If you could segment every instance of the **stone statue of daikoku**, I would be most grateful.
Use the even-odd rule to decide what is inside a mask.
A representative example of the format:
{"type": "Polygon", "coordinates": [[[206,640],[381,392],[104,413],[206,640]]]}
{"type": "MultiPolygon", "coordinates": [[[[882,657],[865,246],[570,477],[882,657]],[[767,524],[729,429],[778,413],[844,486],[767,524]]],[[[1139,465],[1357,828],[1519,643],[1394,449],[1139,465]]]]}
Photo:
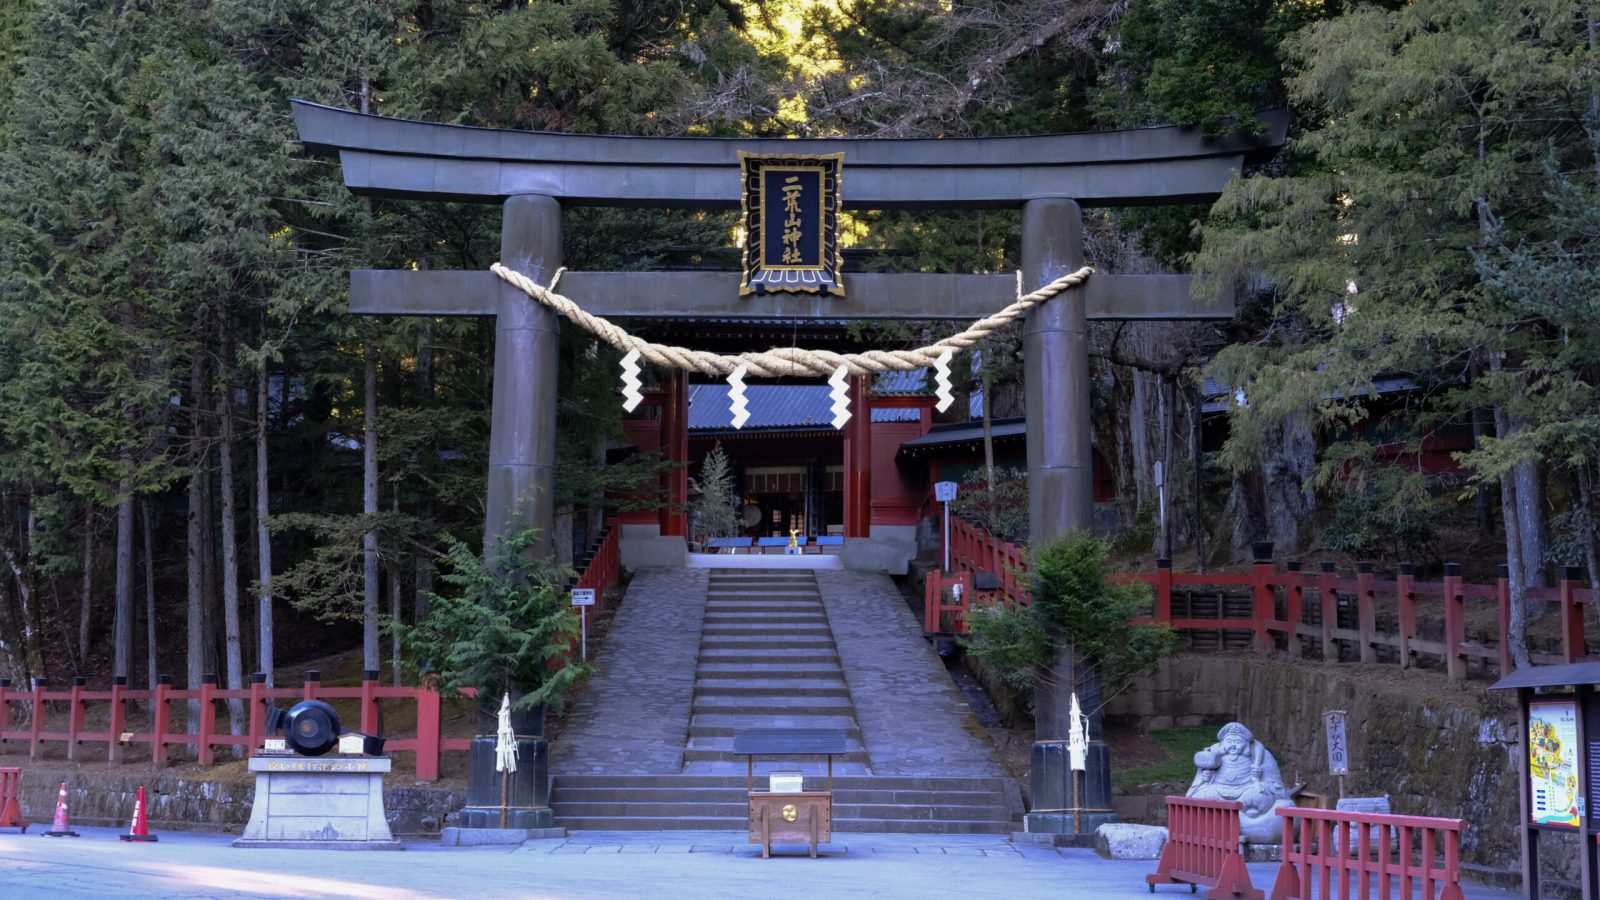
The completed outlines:
{"type": "Polygon", "coordinates": [[[1273,755],[1239,722],[1230,722],[1218,731],[1218,742],[1195,754],[1196,775],[1185,796],[1192,798],[1241,802],[1243,808],[1241,815],[1241,833],[1248,843],[1276,844],[1282,841],[1282,822],[1272,811],[1278,807],[1293,805],[1273,755]]]}

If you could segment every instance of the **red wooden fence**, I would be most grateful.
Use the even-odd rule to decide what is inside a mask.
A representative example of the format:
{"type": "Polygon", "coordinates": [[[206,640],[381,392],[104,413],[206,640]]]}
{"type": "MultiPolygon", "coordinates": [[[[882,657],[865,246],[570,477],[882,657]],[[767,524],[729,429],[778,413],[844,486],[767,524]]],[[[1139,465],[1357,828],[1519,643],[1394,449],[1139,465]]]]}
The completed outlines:
{"type": "Polygon", "coordinates": [[[416,780],[437,781],[442,751],[467,749],[469,739],[441,737],[441,696],[430,687],[395,687],[381,685],[376,671],[366,672],[360,687],[324,687],[317,671],[310,671],[300,688],[266,687],[264,673],[252,674],[249,689],[225,690],[218,688],[216,675],[207,675],[198,690],[173,690],[170,676],[160,675],[153,690],[129,690],[123,678],[115,678],[110,690],[88,691],[79,676],[68,690],[49,691],[45,679],[36,679],[30,691],[12,689],[8,679],[0,679],[0,743],[26,740],[31,758],[38,758],[46,741],[67,742],[67,759],[78,759],[83,743],[105,744],[110,762],[120,762],[127,744],[149,745],[154,767],[165,766],[172,746],[189,746],[201,764],[212,764],[217,748],[237,747],[252,752],[261,747],[266,734],[266,705],[268,701],[357,700],[359,721],[344,724],[367,734],[379,733],[379,701],[399,700],[416,704],[417,727],[415,737],[386,736],[386,752],[413,751],[416,755],[416,780]],[[224,707],[222,730],[218,731],[218,703],[232,700],[244,702],[248,725],[243,735],[228,734],[224,707]],[[198,733],[187,733],[187,726],[170,727],[173,705],[199,701],[198,733]],[[142,702],[152,710],[148,730],[128,730],[127,703],[142,702]],[[89,703],[108,702],[107,728],[89,731],[84,725],[89,703]],[[11,727],[11,704],[28,708],[24,726],[11,727]]]}
{"type": "MultiPolygon", "coordinates": [[[[385,734],[387,752],[415,751],[417,781],[437,781],[443,751],[466,750],[470,739],[442,737],[442,699],[431,687],[392,687],[380,685],[377,672],[366,672],[360,687],[324,687],[313,670],[300,688],[268,688],[263,673],[252,674],[249,689],[225,690],[218,688],[216,675],[207,675],[197,690],[172,689],[170,676],[160,675],[151,690],[131,690],[123,677],[114,678],[110,690],[86,690],[84,677],[76,677],[68,690],[49,691],[45,679],[36,679],[31,690],[13,689],[9,679],[0,679],[0,746],[11,741],[27,741],[30,758],[38,758],[43,742],[66,742],[68,760],[78,759],[83,743],[105,744],[110,762],[120,762],[127,744],[148,744],[155,767],[165,765],[171,746],[190,747],[201,764],[212,764],[217,748],[239,747],[249,752],[259,749],[265,736],[265,710],[267,701],[357,700],[358,723],[344,723],[365,734],[379,734],[379,701],[398,700],[416,704],[416,734],[405,738],[385,734]],[[243,701],[249,722],[245,734],[235,735],[226,732],[227,711],[223,710],[224,730],[218,731],[218,702],[243,701]],[[185,725],[174,731],[170,726],[173,705],[192,701],[199,702],[197,733],[191,735],[185,725]],[[102,731],[84,728],[89,703],[109,703],[107,726],[102,731]],[[151,711],[148,730],[128,730],[128,703],[144,703],[151,711]],[[27,709],[20,726],[12,726],[12,705],[27,709]]],[[[599,597],[619,581],[618,527],[611,521],[584,562],[574,586],[595,588],[599,597]]]]}
{"type": "Polygon", "coordinates": [[[1157,884],[1184,884],[1207,887],[1205,897],[1209,900],[1224,898],[1244,898],[1248,900],[1262,900],[1263,892],[1253,886],[1242,852],[1240,817],[1242,806],[1239,802],[1206,800],[1167,796],[1168,839],[1163,849],[1156,872],[1146,876],[1151,892],[1157,884]]]}
{"type": "MultiPolygon", "coordinates": [[[[1152,614],[1141,621],[1165,622],[1179,629],[1202,630],[1235,629],[1251,632],[1253,646],[1301,655],[1306,647],[1319,649],[1323,660],[1337,660],[1340,643],[1349,645],[1360,662],[1377,662],[1380,647],[1392,648],[1402,668],[1411,666],[1424,654],[1441,659],[1450,680],[1463,680],[1473,658],[1510,672],[1509,645],[1510,589],[1504,566],[1495,584],[1464,583],[1458,564],[1446,564],[1440,581],[1418,581],[1410,563],[1400,563],[1394,579],[1377,578],[1371,562],[1360,563],[1354,577],[1340,577],[1332,563],[1324,563],[1317,573],[1306,572],[1294,561],[1280,571],[1271,560],[1271,544],[1260,544],[1250,573],[1216,574],[1174,572],[1166,561],[1159,561],[1155,572],[1117,576],[1119,580],[1146,582],[1154,587],[1152,614]],[[1205,618],[1173,617],[1173,595],[1196,589],[1219,589],[1249,596],[1249,618],[1205,618]],[[1468,608],[1494,609],[1496,645],[1468,640],[1468,608]],[[1418,600],[1442,607],[1442,633],[1438,639],[1423,638],[1418,627],[1418,600]],[[1342,596],[1353,609],[1354,625],[1345,628],[1338,623],[1342,596]],[[1395,622],[1393,627],[1379,628],[1380,611],[1395,622]]],[[[950,573],[930,572],[925,585],[925,631],[963,634],[972,604],[989,602],[1028,603],[1026,550],[962,521],[952,521],[950,573]],[[957,601],[948,588],[965,577],[963,595],[957,601]],[[993,588],[974,589],[975,581],[991,580],[993,588]]],[[[1577,662],[1586,657],[1583,607],[1595,601],[1580,569],[1568,567],[1557,587],[1529,589],[1529,602],[1559,604],[1561,640],[1555,655],[1535,655],[1535,662],[1577,662]]]]}
{"type": "Polygon", "coordinates": [[[1426,900],[1460,900],[1460,841],[1466,825],[1458,819],[1363,813],[1288,807],[1276,810],[1285,823],[1281,862],[1271,895],[1272,900],[1325,900],[1372,896],[1375,881],[1378,897],[1419,898],[1426,900]],[[1398,891],[1390,892],[1397,881],[1398,891]]]}

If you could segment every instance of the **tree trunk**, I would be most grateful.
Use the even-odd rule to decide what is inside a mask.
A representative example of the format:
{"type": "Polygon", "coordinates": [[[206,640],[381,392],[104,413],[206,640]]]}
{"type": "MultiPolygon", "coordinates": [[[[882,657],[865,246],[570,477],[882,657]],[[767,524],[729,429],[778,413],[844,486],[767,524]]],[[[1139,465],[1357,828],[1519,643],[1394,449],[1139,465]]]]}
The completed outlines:
{"type": "Polygon", "coordinates": [[[134,501],[129,480],[123,480],[119,485],[120,500],[117,513],[113,663],[113,675],[129,678],[133,653],[134,613],[133,597],[134,567],[133,541],[134,531],[134,501]]]}
{"type": "MultiPolygon", "coordinates": [[[[230,690],[243,690],[242,654],[236,497],[232,450],[234,434],[233,418],[232,378],[223,377],[220,392],[221,437],[219,444],[219,457],[222,543],[221,551],[226,687],[230,690]]],[[[228,704],[231,734],[243,733],[243,706],[238,700],[229,700],[228,704]]],[[[224,345],[225,360],[232,349],[225,338],[224,345]]]]}
{"type": "Polygon", "coordinates": [[[982,430],[985,473],[985,488],[988,493],[987,513],[989,522],[993,524],[996,520],[996,511],[994,503],[995,476],[992,417],[992,381],[988,374],[990,368],[986,366],[979,370],[982,375],[982,430]]]}
{"type": "Polygon", "coordinates": [[[158,672],[158,654],[154,576],[155,558],[153,552],[153,537],[148,499],[140,502],[141,523],[144,562],[147,663],[147,681],[148,689],[153,690],[158,672]]]}
{"type": "Polygon", "coordinates": [[[90,627],[92,616],[92,602],[94,551],[94,507],[86,501],[85,505],[84,528],[83,564],[80,598],[80,613],[76,668],[77,674],[85,674],[90,644],[90,627]]]}
{"type": "MultiPolygon", "coordinates": [[[[1596,543],[1596,531],[1593,518],[1594,504],[1593,482],[1587,464],[1577,466],[1577,479],[1582,515],[1584,538],[1585,565],[1591,590],[1591,597],[1600,598],[1600,560],[1597,560],[1596,543]]],[[[1600,603],[1590,603],[1595,609],[1596,618],[1600,621],[1600,603]]]]}
{"type": "Polygon", "coordinates": [[[368,522],[363,535],[364,593],[363,616],[363,666],[365,671],[378,671],[380,666],[378,618],[380,613],[378,542],[375,524],[378,511],[377,428],[377,365],[375,341],[370,335],[364,346],[363,513],[368,522]]]}
{"type": "MultiPolygon", "coordinates": [[[[1547,543],[1543,499],[1544,493],[1539,461],[1530,458],[1516,465],[1514,470],[1524,573],[1524,584],[1530,588],[1546,587],[1545,570],[1547,543]]],[[[1512,420],[1513,431],[1523,430],[1524,422],[1512,420]]]]}
{"type": "MultiPolygon", "coordinates": [[[[424,322],[417,352],[416,379],[421,401],[424,405],[431,408],[436,400],[434,381],[434,352],[431,346],[431,327],[424,322]]],[[[413,623],[420,623],[427,618],[429,610],[429,593],[432,589],[433,575],[432,557],[426,552],[417,552],[414,559],[413,623]]],[[[432,491],[424,491],[418,502],[417,514],[424,527],[431,527],[434,511],[432,491]]],[[[419,263],[419,268],[427,268],[425,259],[419,263]]]]}
{"type": "MultiPolygon", "coordinates": [[[[1514,664],[1518,669],[1532,666],[1527,640],[1527,590],[1525,561],[1523,557],[1524,545],[1521,534],[1521,504],[1518,499],[1516,480],[1511,473],[1501,475],[1502,511],[1505,530],[1508,578],[1510,591],[1509,634],[1505,635],[1514,664]]],[[[1494,413],[1497,436],[1500,440],[1506,440],[1514,433],[1509,417],[1503,410],[1497,408],[1494,413]]]]}
{"type": "MultiPolygon", "coordinates": [[[[206,587],[203,558],[204,535],[202,510],[205,502],[204,488],[207,448],[202,436],[202,411],[200,405],[204,390],[203,360],[198,346],[191,364],[189,394],[184,401],[190,412],[190,471],[188,487],[188,507],[186,519],[186,582],[187,588],[186,641],[187,685],[190,690],[197,690],[202,682],[205,669],[205,619],[203,612],[206,587]]],[[[191,699],[187,704],[187,732],[194,735],[198,731],[199,702],[191,699]]]]}
{"type": "Polygon", "coordinates": [[[20,555],[22,562],[8,555],[7,561],[17,579],[21,611],[25,662],[28,670],[26,677],[48,677],[44,648],[44,634],[41,598],[37,595],[36,565],[34,561],[37,531],[37,513],[31,491],[27,500],[25,544],[20,555]]]}
{"type": "Polygon", "coordinates": [[[265,673],[267,687],[275,685],[271,539],[269,527],[268,391],[267,362],[264,354],[257,374],[256,395],[255,489],[257,547],[258,653],[260,671],[265,673]]]}
{"type": "MultiPolygon", "coordinates": [[[[400,575],[402,558],[397,552],[388,570],[389,602],[389,616],[392,623],[398,625],[401,621],[402,581],[400,575]]],[[[400,639],[398,631],[392,628],[390,646],[393,683],[395,687],[403,686],[400,639]]],[[[397,515],[401,509],[399,484],[396,484],[392,501],[392,509],[397,515]]]]}

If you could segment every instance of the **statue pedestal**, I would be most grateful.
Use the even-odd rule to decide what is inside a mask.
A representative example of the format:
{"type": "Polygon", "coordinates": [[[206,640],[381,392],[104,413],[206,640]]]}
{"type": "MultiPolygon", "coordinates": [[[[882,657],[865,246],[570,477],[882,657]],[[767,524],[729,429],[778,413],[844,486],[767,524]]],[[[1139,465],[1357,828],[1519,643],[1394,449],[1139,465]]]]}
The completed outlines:
{"type": "Polygon", "coordinates": [[[403,845],[394,838],[387,822],[383,797],[383,777],[391,769],[391,760],[384,757],[312,758],[296,756],[256,756],[248,760],[249,771],[256,773],[256,787],[250,818],[243,835],[231,844],[237,848],[269,848],[377,850],[403,850],[403,845]]]}
{"type": "Polygon", "coordinates": [[[1086,770],[1080,774],[1071,768],[1067,741],[1037,741],[1032,745],[1030,775],[1033,810],[1025,816],[1025,830],[1031,834],[1083,836],[1083,846],[1092,846],[1095,833],[1100,825],[1118,821],[1111,807],[1111,785],[1109,767],[1109,747],[1099,740],[1090,740],[1086,748],[1086,770]],[[1076,798],[1073,789],[1074,777],[1077,782],[1076,798]]]}

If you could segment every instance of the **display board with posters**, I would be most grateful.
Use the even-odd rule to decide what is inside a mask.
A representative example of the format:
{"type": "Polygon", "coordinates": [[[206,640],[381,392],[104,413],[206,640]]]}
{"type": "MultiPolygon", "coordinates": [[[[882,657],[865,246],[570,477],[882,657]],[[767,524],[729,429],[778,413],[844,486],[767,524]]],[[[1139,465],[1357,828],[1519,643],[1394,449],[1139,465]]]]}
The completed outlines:
{"type": "Polygon", "coordinates": [[[1529,786],[1530,818],[1533,825],[1578,828],[1585,811],[1585,804],[1580,788],[1580,754],[1577,723],[1578,707],[1574,698],[1529,701],[1529,786]]]}

